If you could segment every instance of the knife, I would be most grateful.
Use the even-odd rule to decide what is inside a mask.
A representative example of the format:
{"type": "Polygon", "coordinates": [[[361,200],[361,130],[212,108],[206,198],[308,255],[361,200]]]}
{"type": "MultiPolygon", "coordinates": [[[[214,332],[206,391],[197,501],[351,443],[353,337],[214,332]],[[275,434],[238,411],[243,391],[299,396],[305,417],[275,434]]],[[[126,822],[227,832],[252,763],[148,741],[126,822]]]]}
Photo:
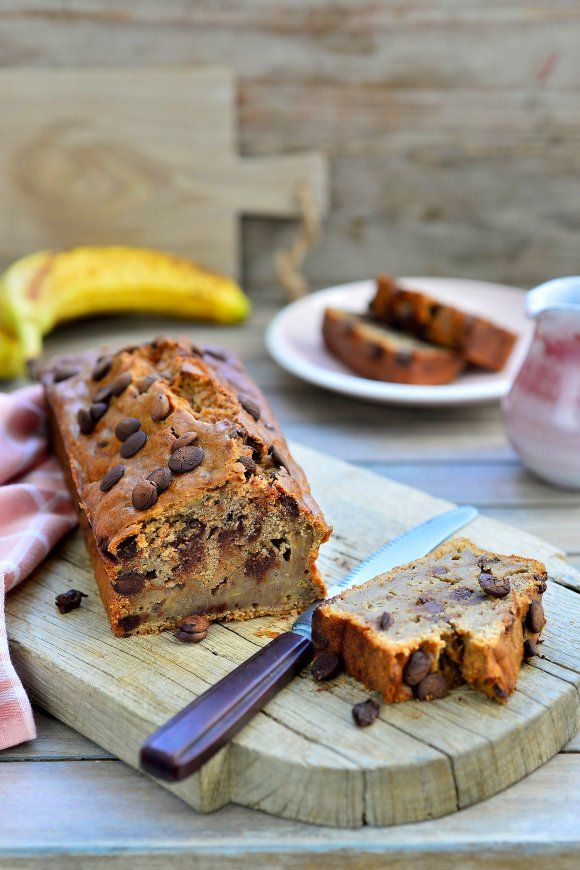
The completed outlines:
{"type": "MultiPolygon", "coordinates": [[[[149,737],[141,747],[139,764],[145,772],[169,782],[181,781],[195,772],[235,735],[252,716],[257,712],[310,661],[314,653],[312,638],[312,615],[321,602],[314,602],[296,620],[291,628],[266,645],[182,710],[149,737]]],[[[449,510],[403,533],[380,548],[359,564],[330,590],[328,597],[333,597],[399,565],[405,564],[425,555],[477,516],[477,508],[465,505],[449,510]]]]}

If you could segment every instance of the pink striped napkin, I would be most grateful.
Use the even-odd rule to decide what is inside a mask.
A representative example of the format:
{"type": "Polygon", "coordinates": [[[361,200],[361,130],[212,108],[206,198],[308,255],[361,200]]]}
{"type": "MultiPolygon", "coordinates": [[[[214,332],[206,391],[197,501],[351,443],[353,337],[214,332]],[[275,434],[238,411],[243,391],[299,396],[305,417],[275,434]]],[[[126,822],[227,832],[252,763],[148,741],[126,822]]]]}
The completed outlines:
{"type": "Polygon", "coordinates": [[[30,703],[9,657],[2,588],[7,592],[24,580],[45,557],[58,540],[78,522],[57,460],[48,454],[46,431],[46,415],[42,387],[30,386],[10,394],[0,394],[0,749],[33,739],[36,734],[30,703]]]}

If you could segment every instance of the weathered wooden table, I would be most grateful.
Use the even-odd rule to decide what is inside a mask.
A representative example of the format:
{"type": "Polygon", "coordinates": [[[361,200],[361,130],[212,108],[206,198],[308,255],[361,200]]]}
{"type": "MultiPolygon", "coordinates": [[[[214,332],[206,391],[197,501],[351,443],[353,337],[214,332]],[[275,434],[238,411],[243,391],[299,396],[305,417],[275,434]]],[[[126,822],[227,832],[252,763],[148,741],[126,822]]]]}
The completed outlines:
{"type": "MultiPolygon", "coordinates": [[[[580,854],[578,799],[580,779],[580,739],[571,742],[559,755],[517,785],[487,801],[439,820],[382,829],[338,830],[285,821],[232,805],[212,815],[199,815],[164,790],[59,722],[37,711],[38,740],[0,753],[0,867],[109,867],[138,868],[239,866],[274,867],[320,866],[419,867],[541,866],[548,860],[553,869],[571,867],[580,854]]],[[[59,330],[48,342],[49,352],[73,349],[102,339],[117,344],[163,331],[186,332],[199,340],[224,341],[239,351],[258,383],[263,387],[289,438],[449,499],[474,503],[484,512],[542,536],[567,552],[574,565],[580,566],[580,496],[550,488],[526,473],[506,441],[498,406],[448,410],[416,411],[374,406],[323,393],[284,374],[268,359],[262,342],[263,327],[275,311],[271,303],[264,301],[244,328],[226,329],[137,320],[93,321],[59,330]]]]}

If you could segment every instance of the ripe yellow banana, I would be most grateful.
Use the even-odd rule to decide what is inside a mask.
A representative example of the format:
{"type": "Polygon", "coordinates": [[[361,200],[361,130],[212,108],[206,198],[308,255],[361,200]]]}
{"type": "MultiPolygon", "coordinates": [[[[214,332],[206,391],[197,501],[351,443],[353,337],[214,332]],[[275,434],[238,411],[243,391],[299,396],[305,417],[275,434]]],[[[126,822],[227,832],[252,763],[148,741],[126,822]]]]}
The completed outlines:
{"type": "Polygon", "coordinates": [[[25,373],[27,363],[41,355],[43,337],[62,321],[94,314],[129,312],[135,311],[183,318],[233,323],[246,317],[250,309],[249,301],[239,286],[228,277],[214,273],[187,259],[152,250],[118,246],[114,247],[82,247],[60,252],[40,252],[17,260],[0,279],[0,378],[14,377],[25,373]]]}

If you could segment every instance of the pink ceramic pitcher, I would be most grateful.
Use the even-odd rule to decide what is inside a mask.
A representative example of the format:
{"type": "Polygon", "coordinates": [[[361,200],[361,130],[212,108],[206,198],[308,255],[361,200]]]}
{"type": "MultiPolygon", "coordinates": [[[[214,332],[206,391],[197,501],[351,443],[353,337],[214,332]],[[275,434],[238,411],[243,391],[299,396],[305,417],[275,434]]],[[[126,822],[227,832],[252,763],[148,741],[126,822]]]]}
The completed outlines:
{"type": "Polygon", "coordinates": [[[526,465],[541,477],[557,485],[570,488],[580,488],[580,276],[554,279],[533,289],[527,294],[526,305],[528,315],[536,320],[535,335],[526,359],[503,405],[508,434],[513,445],[526,465]]]}

